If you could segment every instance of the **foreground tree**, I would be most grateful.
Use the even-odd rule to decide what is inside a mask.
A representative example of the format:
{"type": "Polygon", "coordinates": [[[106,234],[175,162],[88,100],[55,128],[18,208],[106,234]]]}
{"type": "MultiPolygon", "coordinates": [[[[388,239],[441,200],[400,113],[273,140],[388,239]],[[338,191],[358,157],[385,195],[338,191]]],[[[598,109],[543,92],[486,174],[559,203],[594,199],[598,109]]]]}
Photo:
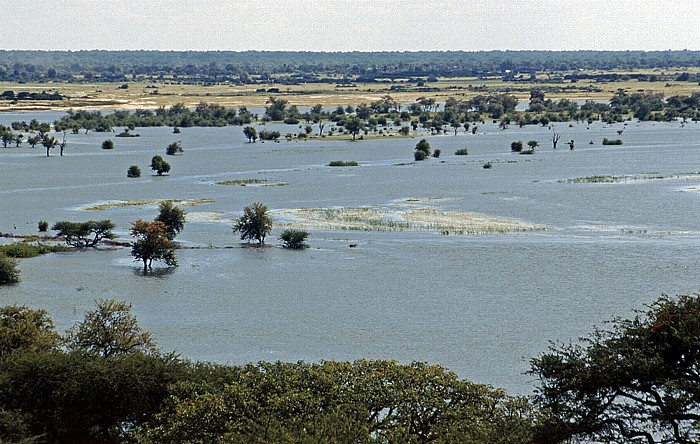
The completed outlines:
{"type": "Polygon", "coordinates": [[[541,424],[537,443],[558,443],[576,440],[616,443],[691,443],[700,440],[700,329],[700,295],[684,296],[674,299],[664,296],[650,305],[648,311],[630,319],[615,319],[610,330],[596,330],[579,344],[553,346],[550,351],[533,360],[531,373],[539,377],[540,385],[536,399],[547,419],[541,424]]]}
{"type": "Polygon", "coordinates": [[[54,331],[54,325],[45,310],[34,310],[24,306],[10,306],[0,307],[0,358],[6,357],[11,353],[17,351],[27,351],[34,352],[51,350],[58,345],[60,336],[54,331]]]}
{"type": "Polygon", "coordinates": [[[64,221],[56,222],[51,229],[57,231],[56,235],[64,238],[67,244],[79,248],[96,247],[99,242],[104,239],[113,239],[117,237],[110,231],[116,227],[110,220],[77,222],[64,221]]]}
{"type": "Polygon", "coordinates": [[[177,262],[175,254],[175,244],[169,239],[167,226],[162,222],[158,221],[148,222],[139,219],[132,224],[131,234],[138,239],[134,242],[133,241],[131,254],[137,260],[143,261],[145,273],[152,268],[152,264],[153,260],[163,260],[169,266],[177,266],[177,262]]]}
{"type": "Polygon", "coordinates": [[[168,239],[173,240],[182,230],[186,221],[186,213],[183,209],[169,201],[162,201],[159,206],[159,213],[155,220],[163,223],[166,227],[168,235],[168,239]]]}
{"type": "Polygon", "coordinates": [[[66,341],[69,349],[98,354],[103,357],[109,357],[115,355],[132,353],[137,351],[146,352],[156,351],[156,345],[150,334],[141,329],[135,317],[131,312],[132,306],[124,301],[111,300],[95,300],[96,309],[85,314],[84,320],[75,324],[67,333],[66,341]]]}
{"type": "Polygon", "coordinates": [[[255,203],[244,208],[244,213],[235,223],[233,228],[234,232],[240,233],[240,240],[254,240],[261,244],[264,244],[265,237],[271,232],[273,224],[272,218],[269,214],[267,206],[260,203],[255,203]]]}

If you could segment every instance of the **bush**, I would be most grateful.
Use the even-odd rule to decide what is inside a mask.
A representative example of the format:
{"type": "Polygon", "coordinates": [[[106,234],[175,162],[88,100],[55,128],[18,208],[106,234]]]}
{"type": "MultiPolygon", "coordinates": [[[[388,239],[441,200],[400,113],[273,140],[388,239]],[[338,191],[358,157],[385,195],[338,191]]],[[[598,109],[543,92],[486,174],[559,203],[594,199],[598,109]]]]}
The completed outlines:
{"type": "Polygon", "coordinates": [[[422,151],[424,152],[427,157],[431,154],[431,150],[429,142],[425,139],[421,139],[417,144],[415,148],[418,151],[422,151]]]}
{"type": "Polygon", "coordinates": [[[19,282],[19,271],[17,268],[17,261],[14,259],[6,256],[2,253],[0,253],[0,285],[16,283],[19,282]]]}
{"type": "Polygon", "coordinates": [[[335,167],[341,167],[356,166],[360,165],[355,161],[331,161],[328,165],[328,166],[335,167]]]}
{"type": "Polygon", "coordinates": [[[416,161],[420,161],[425,160],[425,159],[427,156],[425,152],[421,150],[416,150],[414,153],[414,158],[416,161]]]}
{"type": "Polygon", "coordinates": [[[623,144],[622,140],[618,139],[610,140],[611,139],[604,138],[602,142],[603,145],[621,145],[623,144]]]}
{"type": "Polygon", "coordinates": [[[15,243],[13,244],[0,246],[0,255],[4,255],[11,258],[30,258],[45,254],[52,252],[56,252],[67,251],[67,247],[63,245],[59,245],[51,246],[40,244],[15,243]]]}
{"type": "Polygon", "coordinates": [[[441,150],[440,149],[436,149],[435,151],[434,149],[433,156],[435,158],[439,158],[441,154],[441,150]]]}
{"type": "Polygon", "coordinates": [[[515,141],[511,143],[511,151],[516,152],[521,152],[523,149],[523,142],[521,141],[515,141]]]}
{"type": "Polygon", "coordinates": [[[127,177],[133,178],[137,178],[141,176],[141,172],[140,168],[136,165],[133,165],[128,168],[127,173],[127,177]]]}
{"type": "Polygon", "coordinates": [[[103,150],[104,149],[113,149],[114,147],[114,143],[110,139],[106,139],[108,140],[103,141],[101,146],[103,150]]]}
{"type": "Polygon", "coordinates": [[[151,169],[156,172],[159,176],[170,171],[170,167],[169,163],[164,160],[161,156],[157,155],[152,158],[151,165],[151,169]]]}
{"type": "Polygon", "coordinates": [[[49,225],[48,221],[42,220],[38,222],[38,228],[39,232],[44,232],[48,231],[49,225]]]}
{"type": "Polygon", "coordinates": [[[293,249],[303,249],[308,247],[308,244],[304,241],[308,238],[309,234],[307,231],[292,229],[285,229],[280,235],[279,239],[283,241],[284,248],[293,249]]]}
{"type": "Polygon", "coordinates": [[[464,148],[463,148],[455,151],[455,155],[468,155],[468,149],[464,148]]]}
{"type": "Polygon", "coordinates": [[[166,149],[166,155],[171,155],[182,154],[184,151],[180,141],[170,143],[166,149]]]}

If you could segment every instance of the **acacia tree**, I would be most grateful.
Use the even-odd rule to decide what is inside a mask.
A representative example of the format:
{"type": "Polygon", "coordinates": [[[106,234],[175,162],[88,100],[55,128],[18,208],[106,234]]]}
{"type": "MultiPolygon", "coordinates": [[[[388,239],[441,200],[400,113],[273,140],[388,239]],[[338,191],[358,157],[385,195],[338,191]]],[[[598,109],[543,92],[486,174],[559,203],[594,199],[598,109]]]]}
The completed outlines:
{"type": "Polygon", "coordinates": [[[273,224],[272,218],[269,214],[267,206],[260,203],[254,203],[244,208],[244,213],[235,223],[232,231],[240,233],[240,240],[256,240],[259,244],[264,244],[265,237],[271,232],[273,224]]]}
{"type": "Polygon", "coordinates": [[[56,235],[64,238],[65,242],[69,245],[79,248],[96,247],[99,242],[104,239],[113,239],[117,236],[110,231],[116,227],[110,220],[103,220],[101,221],[73,222],[67,221],[61,221],[57,222],[53,225],[52,230],[57,231],[56,235]]]}
{"type": "Polygon", "coordinates": [[[54,330],[54,324],[45,310],[36,310],[23,306],[9,306],[0,307],[0,357],[4,357],[17,350],[37,352],[53,349],[58,345],[60,337],[54,330]]]}
{"type": "Polygon", "coordinates": [[[139,219],[133,223],[131,230],[131,234],[138,239],[132,245],[131,253],[135,260],[139,260],[143,261],[145,273],[152,268],[152,264],[153,260],[163,260],[169,266],[177,266],[177,262],[175,254],[175,244],[169,239],[167,226],[163,222],[159,221],[147,222],[139,219]]]}
{"type": "Polygon", "coordinates": [[[579,344],[565,344],[551,347],[550,351],[532,360],[531,373],[539,377],[540,385],[536,399],[545,418],[535,443],[560,443],[575,439],[587,441],[619,443],[639,442],[654,443],[684,443],[699,442],[700,430],[697,426],[700,418],[700,294],[690,296],[684,295],[674,299],[664,296],[650,305],[647,311],[631,319],[615,319],[610,330],[596,330],[579,344]]]}
{"type": "Polygon", "coordinates": [[[182,230],[186,221],[186,213],[183,209],[169,201],[162,201],[159,206],[159,213],[155,220],[163,223],[166,227],[168,235],[168,239],[173,240],[182,230]]]}
{"type": "Polygon", "coordinates": [[[132,306],[124,301],[111,300],[95,300],[96,309],[86,313],[83,321],[75,324],[67,333],[67,345],[70,350],[78,350],[97,354],[105,358],[115,355],[132,353],[138,351],[147,352],[156,350],[156,345],[150,334],[141,329],[135,317],[131,312],[132,306]]]}

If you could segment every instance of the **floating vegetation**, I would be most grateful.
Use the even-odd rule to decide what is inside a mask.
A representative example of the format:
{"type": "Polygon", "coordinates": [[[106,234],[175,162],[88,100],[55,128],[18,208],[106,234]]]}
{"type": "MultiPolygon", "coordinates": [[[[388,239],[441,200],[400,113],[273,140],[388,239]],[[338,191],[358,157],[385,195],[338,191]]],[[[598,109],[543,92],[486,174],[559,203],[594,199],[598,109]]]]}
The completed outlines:
{"type": "Polygon", "coordinates": [[[484,234],[503,234],[515,232],[537,231],[548,230],[549,227],[520,221],[494,217],[476,213],[441,211],[433,206],[417,208],[368,206],[369,207],[339,208],[308,208],[276,211],[275,215],[279,225],[287,227],[303,229],[380,231],[431,231],[447,234],[475,235],[484,234]]]}
{"type": "Polygon", "coordinates": [[[559,183],[604,183],[608,184],[613,183],[639,183],[654,180],[680,180],[695,179],[700,177],[700,173],[696,172],[682,174],[665,176],[655,173],[650,173],[635,175],[597,175],[568,179],[563,179],[556,181],[559,183]]]}
{"type": "Polygon", "coordinates": [[[233,180],[221,181],[215,182],[216,185],[235,186],[257,186],[268,187],[287,186],[289,183],[276,182],[278,183],[269,183],[268,180],[262,179],[243,179],[241,180],[233,180]]]}
{"type": "Polygon", "coordinates": [[[354,161],[331,161],[328,165],[328,166],[333,167],[347,167],[358,166],[359,164],[358,162],[354,161]]]}
{"type": "Polygon", "coordinates": [[[126,200],[112,201],[86,206],[80,207],[81,210],[90,211],[98,211],[117,208],[126,207],[148,206],[151,205],[155,206],[163,202],[169,202],[179,206],[196,206],[214,202],[214,200],[209,198],[202,198],[200,199],[178,200],[126,200]]]}

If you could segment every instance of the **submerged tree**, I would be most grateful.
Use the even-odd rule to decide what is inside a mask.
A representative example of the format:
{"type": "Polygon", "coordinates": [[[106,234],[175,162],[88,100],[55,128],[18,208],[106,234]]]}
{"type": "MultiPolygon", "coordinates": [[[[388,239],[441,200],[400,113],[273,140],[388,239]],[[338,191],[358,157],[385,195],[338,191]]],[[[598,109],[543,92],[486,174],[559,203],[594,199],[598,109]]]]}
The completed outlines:
{"type": "Polygon", "coordinates": [[[110,220],[77,222],[64,221],[56,222],[51,229],[57,231],[56,235],[63,238],[67,244],[79,248],[96,247],[99,242],[104,239],[113,239],[117,236],[110,231],[116,227],[110,220]]]}
{"type": "Polygon", "coordinates": [[[156,172],[158,176],[160,176],[170,171],[170,164],[166,161],[159,155],[155,155],[152,159],[151,164],[151,169],[156,172]]]}
{"type": "Polygon", "coordinates": [[[169,239],[173,240],[182,230],[186,221],[186,212],[180,207],[174,204],[170,201],[162,201],[159,206],[159,213],[155,220],[163,223],[166,227],[169,239]]]}
{"type": "Polygon", "coordinates": [[[284,248],[293,249],[303,249],[308,247],[306,240],[310,234],[306,230],[289,229],[285,229],[281,234],[279,238],[283,243],[284,248]]]}
{"type": "Polygon", "coordinates": [[[244,208],[244,213],[235,223],[233,228],[234,232],[240,233],[240,240],[256,240],[259,244],[264,244],[265,237],[271,232],[273,224],[272,218],[269,214],[267,206],[260,203],[255,203],[244,208]]]}
{"type": "Polygon", "coordinates": [[[173,155],[182,154],[184,151],[181,141],[177,141],[168,145],[166,149],[166,155],[173,155]]]}
{"type": "Polygon", "coordinates": [[[4,254],[0,252],[0,285],[17,283],[20,280],[19,275],[20,273],[17,267],[17,261],[13,258],[8,257],[4,254]]]}
{"type": "Polygon", "coordinates": [[[162,222],[158,221],[148,222],[139,219],[132,224],[131,234],[138,239],[134,242],[133,241],[131,254],[137,260],[143,261],[145,273],[152,268],[152,262],[155,260],[163,260],[169,266],[177,266],[177,262],[175,254],[175,244],[169,239],[167,226],[162,222]]]}

